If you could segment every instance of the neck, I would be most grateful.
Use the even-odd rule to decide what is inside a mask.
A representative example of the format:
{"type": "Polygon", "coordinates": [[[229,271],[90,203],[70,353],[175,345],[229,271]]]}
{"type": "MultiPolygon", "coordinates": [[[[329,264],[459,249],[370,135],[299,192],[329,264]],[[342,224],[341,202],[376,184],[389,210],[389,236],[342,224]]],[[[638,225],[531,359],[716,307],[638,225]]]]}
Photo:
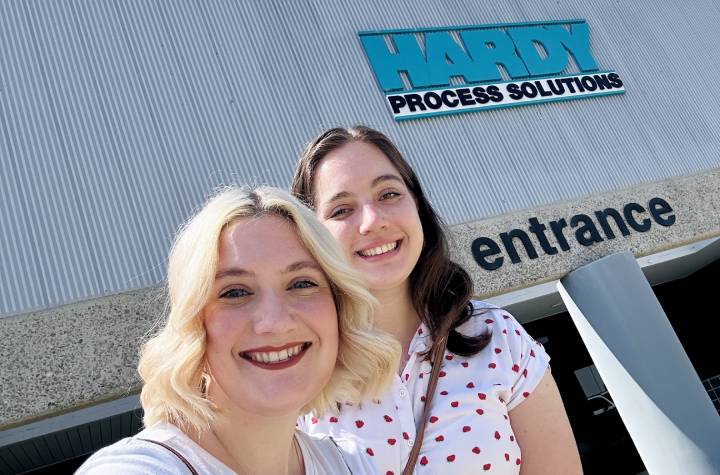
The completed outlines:
{"type": "Polygon", "coordinates": [[[267,475],[273,474],[288,475],[299,475],[304,473],[304,465],[299,454],[299,447],[295,448],[293,440],[297,415],[267,417],[227,410],[218,414],[210,430],[199,434],[189,434],[200,446],[240,475],[250,474],[267,475]]]}
{"type": "Polygon", "coordinates": [[[379,309],[375,316],[375,326],[391,334],[401,343],[403,350],[403,358],[406,355],[411,341],[420,324],[421,320],[412,303],[409,285],[405,284],[402,288],[381,291],[371,290],[373,294],[378,300],[380,304],[379,309]]]}

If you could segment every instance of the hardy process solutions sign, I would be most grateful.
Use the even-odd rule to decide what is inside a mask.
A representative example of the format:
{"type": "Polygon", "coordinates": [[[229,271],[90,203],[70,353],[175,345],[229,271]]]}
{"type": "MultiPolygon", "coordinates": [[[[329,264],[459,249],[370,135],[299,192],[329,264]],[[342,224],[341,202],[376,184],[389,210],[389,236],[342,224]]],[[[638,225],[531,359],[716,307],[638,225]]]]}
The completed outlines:
{"type": "Polygon", "coordinates": [[[624,93],[624,84],[616,71],[600,71],[591,51],[589,26],[584,19],[571,20],[398,30],[364,31],[359,33],[360,40],[379,85],[396,120],[405,120],[436,115],[455,114],[489,109],[624,93]]]}

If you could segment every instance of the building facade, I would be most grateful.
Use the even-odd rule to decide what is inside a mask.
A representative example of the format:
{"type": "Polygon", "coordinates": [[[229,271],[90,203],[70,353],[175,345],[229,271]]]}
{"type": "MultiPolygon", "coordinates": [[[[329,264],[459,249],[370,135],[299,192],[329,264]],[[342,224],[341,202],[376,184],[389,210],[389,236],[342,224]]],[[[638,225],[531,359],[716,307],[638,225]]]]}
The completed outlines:
{"type": "Polygon", "coordinates": [[[702,286],[717,285],[720,227],[720,96],[713,90],[720,81],[720,39],[715,32],[720,10],[708,0],[685,4],[668,1],[590,4],[576,0],[559,2],[367,1],[130,1],[55,2],[9,0],[0,3],[0,317],[2,391],[0,398],[0,473],[17,473],[75,463],[88,453],[138,429],[137,345],[163,313],[162,285],[168,248],[180,224],[218,186],[237,182],[287,186],[303,145],[328,126],[366,124],[390,135],[417,171],[433,204],[449,227],[453,256],[472,274],[477,295],[510,309],[549,350],[588,473],[640,473],[644,468],[590,357],[565,311],[554,283],[570,271],[617,251],[632,251],[645,272],[716,408],[720,407],[720,366],[710,353],[711,329],[718,312],[702,286]],[[606,453],[624,454],[608,467],[606,453]]]}

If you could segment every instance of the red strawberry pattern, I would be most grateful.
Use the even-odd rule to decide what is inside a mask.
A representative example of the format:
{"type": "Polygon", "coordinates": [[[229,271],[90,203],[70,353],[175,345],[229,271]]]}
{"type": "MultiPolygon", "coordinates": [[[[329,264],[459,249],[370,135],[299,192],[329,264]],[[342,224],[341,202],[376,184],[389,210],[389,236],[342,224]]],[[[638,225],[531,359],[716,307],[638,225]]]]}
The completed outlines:
{"type": "MultiPolygon", "coordinates": [[[[481,311],[487,304],[475,302],[476,314],[457,330],[469,335],[490,334],[490,343],[475,356],[466,357],[446,352],[440,371],[441,378],[438,384],[415,473],[419,475],[429,475],[438,473],[469,474],[480,472],[519,475],[521,454],[510,424],[509,411],[522,402],[532,393],[547,369],[549,358],[542,347],[529,337],[519,324],[505,312],[494,308],[481,311]]],[[[377,473],[400,474],[416,441],[416,427],[424,409],[426,388],[432,366],[424,357],[431,343],[429,330],[422,324],[409,344],[409,358],[403,371],[397,376],[390,391],[377,400],[352,405],[342,404],[339,415],[333,414],[320,419],[309,415],[299,421],[298,427],[311,433],[334,435],[339,438],[351,438],[361,449],[355,456],[364,456],[375,466],[377,473]]]]}

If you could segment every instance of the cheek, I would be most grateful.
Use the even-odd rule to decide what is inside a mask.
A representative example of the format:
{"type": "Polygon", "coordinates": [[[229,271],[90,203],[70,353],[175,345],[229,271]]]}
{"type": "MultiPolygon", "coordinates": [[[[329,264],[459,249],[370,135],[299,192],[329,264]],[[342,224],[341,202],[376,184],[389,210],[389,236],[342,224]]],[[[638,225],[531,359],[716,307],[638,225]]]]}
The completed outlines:
{"type": "Polygon", "coordinates": [[[232,341],[232,337],[237,331],[238,318],[231,318],[230,312],[219,310],[215,310],[211,312],[206,312],[204,322],[208,352],[217,351],[227,342],[232,341]]]}
{"type": "Polygon", "coordinates": [[[414,233],[422,237],[423,233],[422,224],[418,212],[417,208],[413,202],[409,202],[405,209],[401,210],[398,216],[399,218],[404,220],[405,225],[408,229],[412,229],[414,233]]]}
{"type": "Polygon", "coordinates": [[[337,241],[338,241],[344,250],[349,252],[352,246],[352,241],[354,237],[352,232],[352,228],[348,223],[346,219],[345,221],[339,222],[326,223],[326,227],[337,241]]]}
{"type": "Polygon", "coordinates": [[[306,323],[320,338],[325,346],[329,344],[337,346],[338,334],[338,329],[337,314],[334,301],[331,293],[329,289],[324,289],[322,295],[318,295],[317,298],[309,299],[301,304],[302,305],[301,314],[306,316],[306,323]]]}

